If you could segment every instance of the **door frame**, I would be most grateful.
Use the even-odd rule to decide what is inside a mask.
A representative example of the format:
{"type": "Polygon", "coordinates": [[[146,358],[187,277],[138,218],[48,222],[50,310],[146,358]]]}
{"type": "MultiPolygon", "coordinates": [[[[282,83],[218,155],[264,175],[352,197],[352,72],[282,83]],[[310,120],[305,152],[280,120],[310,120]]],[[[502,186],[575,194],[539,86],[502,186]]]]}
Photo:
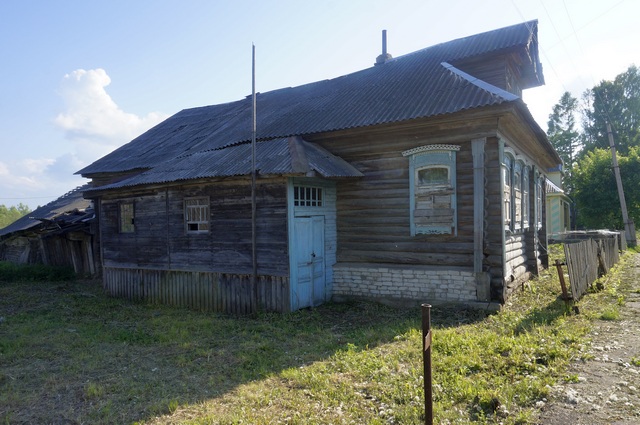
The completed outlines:
{"type": "Polygon", "coordinates": [[[329,301],[332,295],[333,281],[333,266],[336,261],[337,234],[336,225],[336,187],[334,182],[316,178],[289,178],[287,185],[288,225],[290,293],[290,303],[291,311],[299,309],[298,302],[295,296],[295,291],[297,284],[296,244],[294,228],[294,221],[296,217],[324,216],[324,302],[329,301]],[[294,186],[322,188],[322,205],[307,206],[301,205],[295,205],[294,200],[294,186]]]}

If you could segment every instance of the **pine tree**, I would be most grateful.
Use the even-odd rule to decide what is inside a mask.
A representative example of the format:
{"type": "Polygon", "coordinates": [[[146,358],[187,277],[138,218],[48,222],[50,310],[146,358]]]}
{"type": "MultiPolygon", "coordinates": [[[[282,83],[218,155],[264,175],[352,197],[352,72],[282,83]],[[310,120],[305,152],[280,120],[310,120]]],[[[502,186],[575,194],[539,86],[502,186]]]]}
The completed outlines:
{"type": "Polygon", "coordinates": [[[548,128],[547,133],[549,140],[559,155],[563,162],[564,170],[563,185],[565,190],[570,193],[573,187],[571,177],[572,169],[575,164],[578,153],[582,146],[580,140],[579,133],[576,127],[576,121],[575,117],[578,105],[578,100],[572,96],[569,92],[565,92],[561,97],[559,103],[553,107],[553,112],[549,115],[548,128]]]}

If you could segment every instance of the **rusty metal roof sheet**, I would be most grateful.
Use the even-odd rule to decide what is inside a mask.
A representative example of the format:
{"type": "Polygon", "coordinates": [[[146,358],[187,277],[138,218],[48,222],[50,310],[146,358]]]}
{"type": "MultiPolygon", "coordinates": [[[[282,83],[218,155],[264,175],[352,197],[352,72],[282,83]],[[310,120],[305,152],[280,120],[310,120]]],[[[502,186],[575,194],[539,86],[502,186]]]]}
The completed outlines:
{"type": "MultiPolygon", "coordinates": [[[[389,60],[385,63],[333,79],[257,94],[257,138],[263,140],[277,140],[294,135],[305,135],[403,121],[452,113],[469,109],[511,102],[519,98],[494,86],[474,79],[452,65],[473,57],[517,48],[529,50],[531,43],[537,43],[537,20],[440,44],[389,60]]],[[[198,152],[202,155],[218,155],[210,151],[246,142],[251,139],[252,101],[250,97],[235,102],[189,109],[179,112],[122,147],[77,172],[87,177],[96,174],[153,168],[169,160],[198,152]]],[[[181,173],[171,173],[177,178],[181,173]]]]}

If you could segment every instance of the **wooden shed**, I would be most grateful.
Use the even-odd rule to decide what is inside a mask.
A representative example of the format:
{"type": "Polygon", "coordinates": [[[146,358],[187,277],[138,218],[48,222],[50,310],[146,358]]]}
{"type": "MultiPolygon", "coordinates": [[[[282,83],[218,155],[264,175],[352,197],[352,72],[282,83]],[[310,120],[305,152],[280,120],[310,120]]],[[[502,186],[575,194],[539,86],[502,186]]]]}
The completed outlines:
{"type": "Polygon", "coordinates": [[[420,302],[503,303],[517,286],[545,265],[545,171],[562,163],[522,100],[522,90],[544,84],[538,53],[536,20],[444,43],[396,58],[384,54],[369,68],[339,78],[257,94],[257,143],[256,220],[252,220],[251,173],[251,135],[252,99],[184,110],[78,172],[94,184],[84,196],[94,200],[98,218],[104,286],[113,295],[217,311],[243,313],[258,310],[291,311],[332,300],[370,299],[397,304],[415,304],[420,302]]]}
{"type": "Polygon", "coordinates": [[[90,185],[84,185],[37,209],[6,227],[0,230],[0,260],[20,264],[40,264],[73,267],[76,273],[83,276],[94,276],[99,274],[99,262],[92,229],[94,214],[92,201],[83,198],[83,192],[88,189],[90,185]]]}

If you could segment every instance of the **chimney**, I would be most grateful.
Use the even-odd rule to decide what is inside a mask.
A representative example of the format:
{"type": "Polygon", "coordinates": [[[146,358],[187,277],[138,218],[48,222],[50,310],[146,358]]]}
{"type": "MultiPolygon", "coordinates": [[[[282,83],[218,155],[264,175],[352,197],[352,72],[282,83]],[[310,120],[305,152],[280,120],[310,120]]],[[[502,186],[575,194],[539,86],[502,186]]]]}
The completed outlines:
{"type": "Polygon", "coordinates": [[[393,57],[388,53],[387,52],[387,43],[386,30],[382,30],[382,54],[377,57],[374,65],[380,65],[391,59],[393,57]]]}

